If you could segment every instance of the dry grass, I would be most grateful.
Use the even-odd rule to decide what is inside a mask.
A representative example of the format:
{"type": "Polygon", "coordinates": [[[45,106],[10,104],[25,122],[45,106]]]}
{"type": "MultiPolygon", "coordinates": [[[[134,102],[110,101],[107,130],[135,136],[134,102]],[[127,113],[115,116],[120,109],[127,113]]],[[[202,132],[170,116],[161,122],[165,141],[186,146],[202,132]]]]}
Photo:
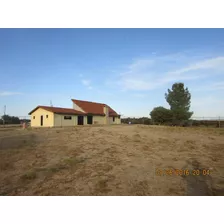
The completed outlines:
{"type": "Polygon", "coordinates": [[[190,128],[134,125],[113,125],[115,126],[84,127],[24,130],[16,128],[0,132],[0,195],[224,195],[224,129],[202,128],[190,128]],[[200,175],[182,175],[166,174],[159,177],[155,171],[168,169],[191,170],[210,170],[210,174],[206,176],[200,175]]]}

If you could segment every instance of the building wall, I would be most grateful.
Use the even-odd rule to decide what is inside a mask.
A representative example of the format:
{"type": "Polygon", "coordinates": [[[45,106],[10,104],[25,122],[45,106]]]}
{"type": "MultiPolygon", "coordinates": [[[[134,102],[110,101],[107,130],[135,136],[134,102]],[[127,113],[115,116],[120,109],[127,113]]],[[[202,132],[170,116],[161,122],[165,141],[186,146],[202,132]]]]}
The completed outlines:
{"type": "Polygon", "coordinates": [[[117,117],[115,118],[116,124],[121,124],[121,119],[117,117]]]}
{"type": "Polygon", "coordinates": [[[93,124],[105,124],[105,116],[93,116],[93,124]]]}
{"type": "Polygon", "coordinates": [[[87,116],[84,116],[84,125],[87,125],[87,116]]]}
{"type": "Polygon", "coordinates": [[[109,108],[106,106],[104,106],[104,112],[106,116],[104,118],[104,124],[110,124],[109,115],[109,108]]]}
{"type": "Polygon", "coordinates": [[[115,123],[113,121],[113,117],[109,117],[109,123],[111,124],[115,123]]]}
{"type": "MultiPolygon", "coordinates": [[[[31,118],[31,127],[48,127],[75,126],[77,125],[78,115],[71,115],[59,114],[55,114],[46,110],[45,110],[41,108],[38,109],[32,113],[31,118]],[[64,119],[64,116],[70,116],[73,118],[70,120],[64,119]],[[41,124],[41,115],[43,115],[43,126],[39,125],[41,124]],[[48,114],[48,119],[47,117],[48,114]]],[[[115,117],[115,121],[113,123],[113,117],[106,118],[106,116],[93,116],[93,125],[96,124],[106,124],[108,118],[108,124],[120,124],[121,122],[121,120],[119,118],[115,117]]],[[[87,116],[84,116],[84,125],[87,125],[87,116]]]]}
{"type": "Polygon", "coordinates": [[[77,105],[73,102],[73,109],[74,109],[78,111],[84,112],[85,114],[85,111],[83,110],[77,105]]]}
{"type": "MultiPolygon", "coordinates": [[[[54,126],[74,126],[78,125],[78,115],[65,115],[55,114],[54,119],[54,126]],[[72,118],[71,120],[65,119],[64,120],[64,116],[71,116],[72,118]]],[[[83,124],[83,125],[87,125],[87,116],[82,116],[84,117],[83,124]]],[[[94,121],[94,116],[93,118],[93,123],[94,121]]]]}
{"type": "Polygon", "coordinates": [[[77,125],[77,115],[73,115],[59,114],[54,114],[54,125],[55,127],[68,126],[73,126],[77,125]],[[71,120],[67,119],[64,119],[64,116],[71,116],[71,120]]]}
{"type": "Polygon", "coordinates": [[[109,119],[109,123],[112,124],[121,124],[121,119],[117,117],[116,116],[114,121],[113,122],[113,117],[110,117],[109,119]]]}
{"type": "Polygon", "coordinates": [[[31,127],[53,127],[54,123],[54,115],[53,113],[48,111],[41,108],[38,109],[31,114],[31,127]],[[43,115],[43,126],[41,126],[41,115],[43,115]],[[47,117],[48,114],[48,119],[47,117]]]}

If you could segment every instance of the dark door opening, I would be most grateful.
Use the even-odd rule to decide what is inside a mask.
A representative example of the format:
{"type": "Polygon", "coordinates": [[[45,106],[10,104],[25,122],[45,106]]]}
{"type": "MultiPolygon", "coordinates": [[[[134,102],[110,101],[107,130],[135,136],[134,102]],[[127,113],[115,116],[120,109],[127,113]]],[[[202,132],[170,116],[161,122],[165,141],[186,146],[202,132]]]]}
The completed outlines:
{"type": "Polygon", "coordinates": [[[78,125],[83,125],[84,117],[82,116],[78,116],[78,125]]]}
{"type": "Polygon", "coordinates": [[[93,116],[87,116],[87,124],[93,124],[93,116]]]}
{"type": "Polygon", "coordinates": [[[43,115],[41,115],[40,120],[40,125],[43,126],[43,115]]]}

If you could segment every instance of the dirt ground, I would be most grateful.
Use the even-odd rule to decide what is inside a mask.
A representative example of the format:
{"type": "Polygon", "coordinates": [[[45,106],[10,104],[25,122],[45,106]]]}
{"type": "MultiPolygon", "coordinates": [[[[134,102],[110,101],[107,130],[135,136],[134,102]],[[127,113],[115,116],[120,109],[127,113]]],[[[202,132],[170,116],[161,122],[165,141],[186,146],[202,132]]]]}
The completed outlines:
{"type": "Polygon", "coordinates": [[[38,129],[0,128],[0,195],[224,195],[224,128],[194,128],[133,125],[110,125],[112,126],[90,127],[57,128],[38,129]]]}

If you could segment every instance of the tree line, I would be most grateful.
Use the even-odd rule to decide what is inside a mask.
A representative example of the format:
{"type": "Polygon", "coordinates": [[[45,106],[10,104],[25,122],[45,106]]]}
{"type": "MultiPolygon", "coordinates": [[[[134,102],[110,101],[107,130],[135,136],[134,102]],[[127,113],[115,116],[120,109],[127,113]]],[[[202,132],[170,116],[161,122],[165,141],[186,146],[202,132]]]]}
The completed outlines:
{"type": "Polygon", "coordinates": [[[22,122],[30,122],[30,120],[28,119],[20,119],[19,117],[7,115],[3,115],[0,120],[0,125],[5,124],[20,124],[22,122]]]}
{"type": "Polygon", "coordinates": [[[132,124],[144,124],[149,125],[153,124],[151,119],[147,117],[136,118],[132,118],[128,117],[129,118],[123,118],[122,117],[121,122],[125,124],[129,124],[130,121],[131,123],[132,124]]]}

